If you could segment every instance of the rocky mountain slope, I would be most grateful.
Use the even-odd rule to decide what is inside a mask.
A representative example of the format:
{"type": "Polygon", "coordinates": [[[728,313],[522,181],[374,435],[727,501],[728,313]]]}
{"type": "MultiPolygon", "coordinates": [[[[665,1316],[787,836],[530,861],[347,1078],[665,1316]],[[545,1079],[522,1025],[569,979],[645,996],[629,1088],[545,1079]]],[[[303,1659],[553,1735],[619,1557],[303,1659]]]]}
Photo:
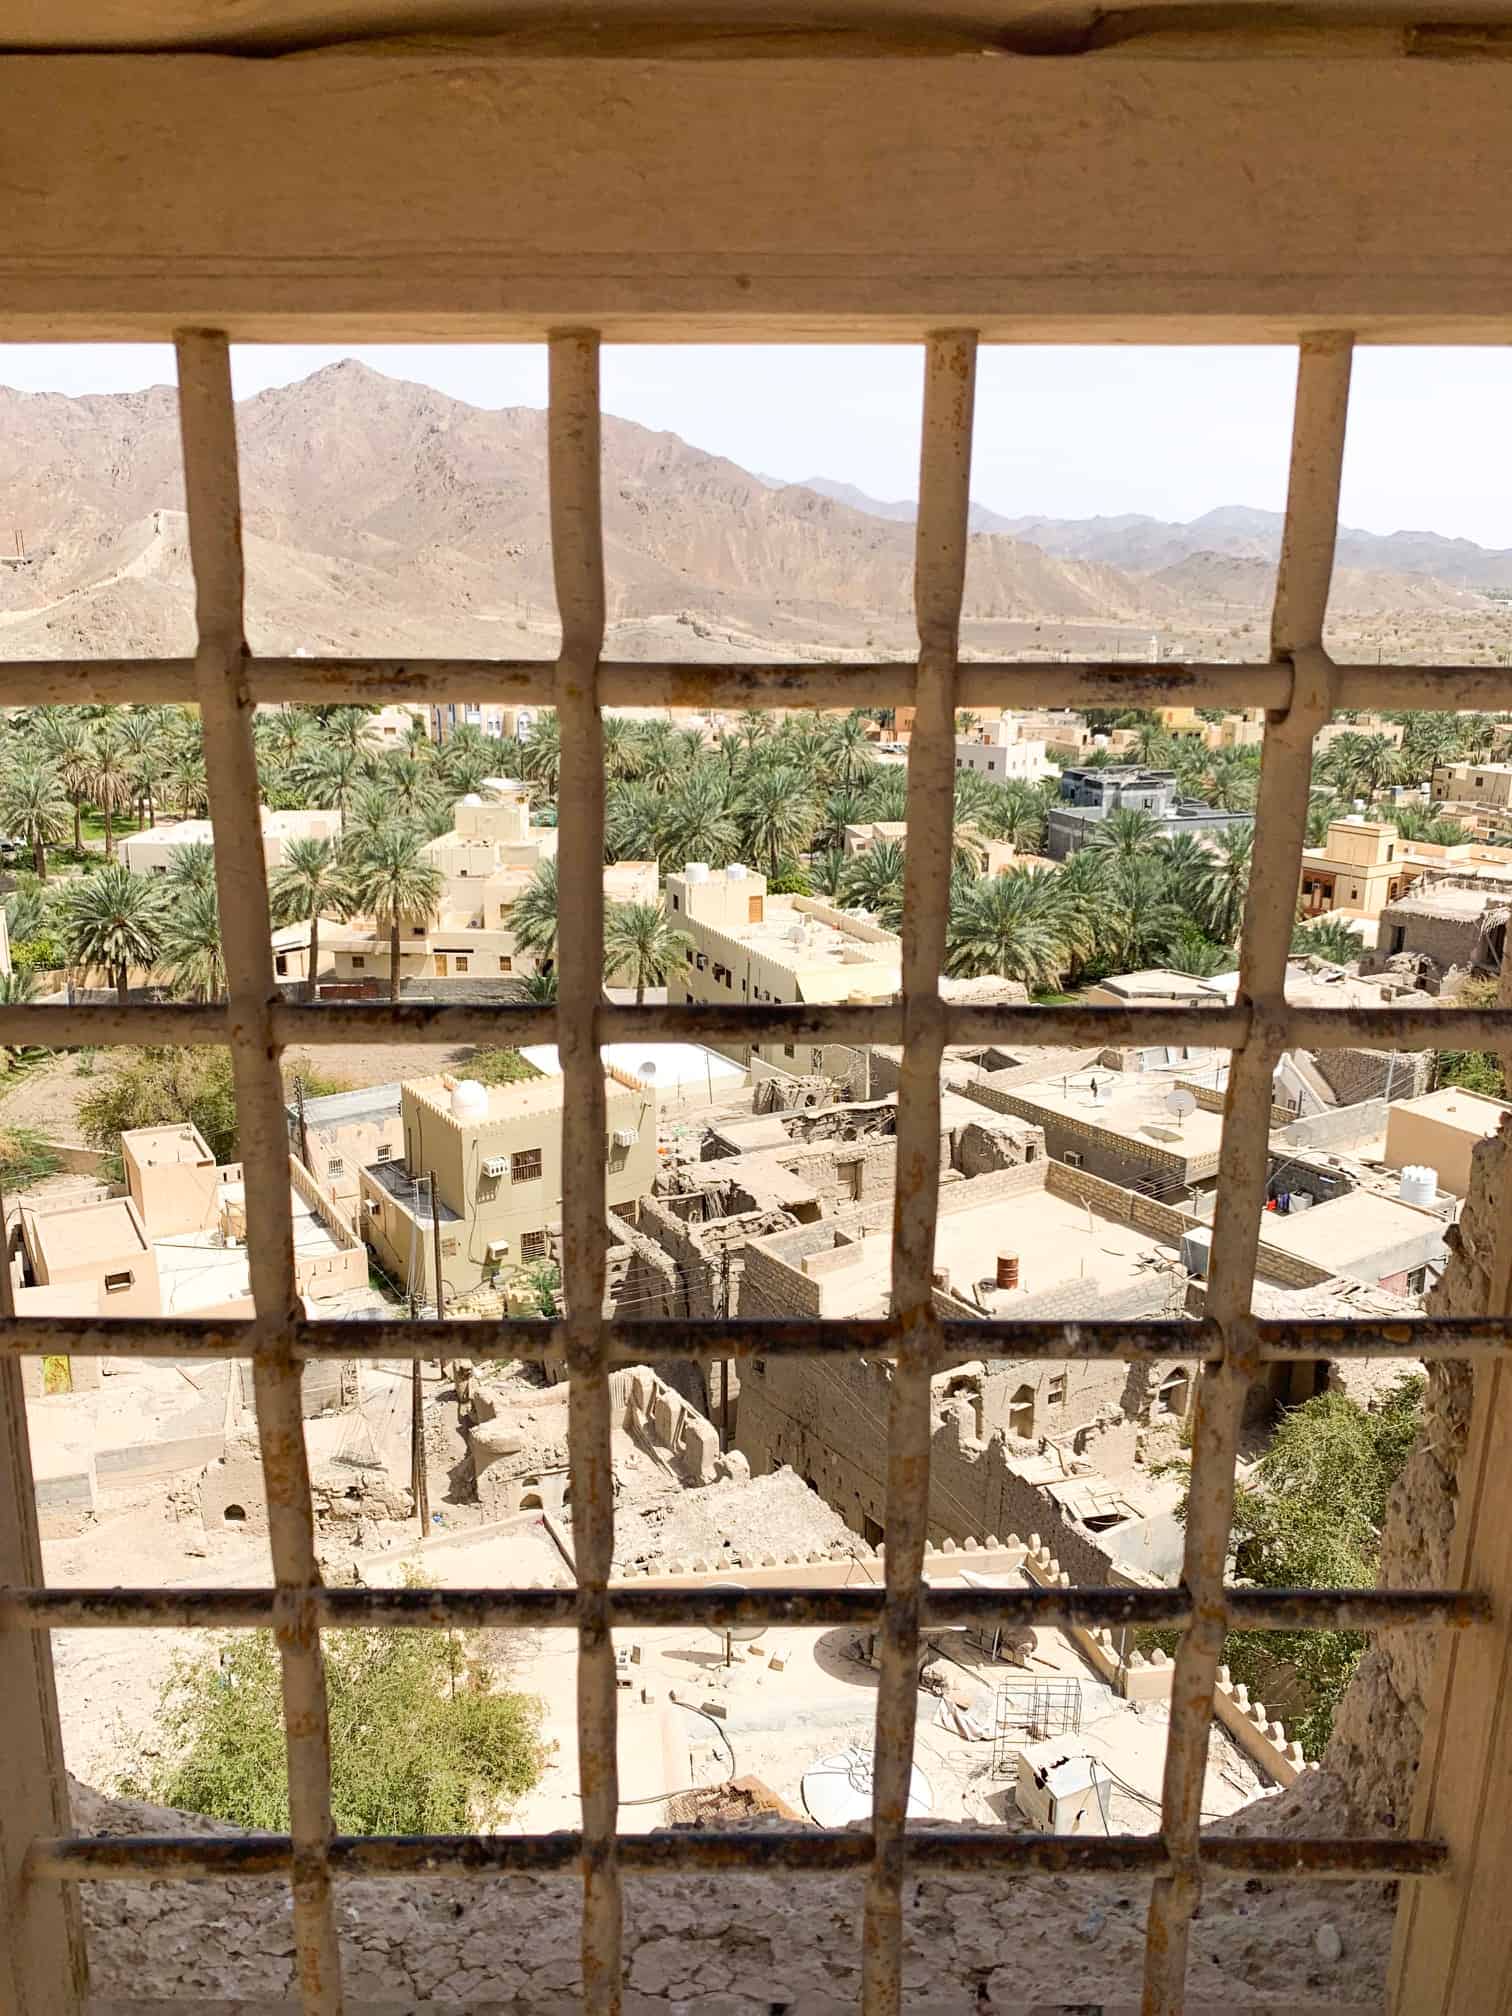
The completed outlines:
{"type": "MultiPolygon", "coordinates": [[[[554,645],[544,414],[534,409],[483,410],[347,360],[239,406],[252,644],[265,652],[547,655],[554,645]]],[[[775,485],[667,434],[606,417],[603,486],[612,650],[621,657],[890,655],[911,645],[912,506],[881,505],[836,482],[775,485]]],[[[192,609],[174,392],[165,386],[134,394],[77,398],[0,389],[0,556],[20,531],[32,561],[0,568],[0,652],[9,657],[181,653],[192,647],[192,609]]],[[[1078,535],[1058,520],[1005,521],[978,507],[967,572],[967,645],[995,652],[1090,631],[1089,653],[1130,631],[1193,635],[1265,603],[1272,559],[1266,513],[1217,512],[1187,528],[1140,520],[1087,521],[1078,535]]],[[[1484,607],[1478,596],[1409,568],[1392,580],[1376,564],[1356,592],[1362,609],[1484,607]]]]}

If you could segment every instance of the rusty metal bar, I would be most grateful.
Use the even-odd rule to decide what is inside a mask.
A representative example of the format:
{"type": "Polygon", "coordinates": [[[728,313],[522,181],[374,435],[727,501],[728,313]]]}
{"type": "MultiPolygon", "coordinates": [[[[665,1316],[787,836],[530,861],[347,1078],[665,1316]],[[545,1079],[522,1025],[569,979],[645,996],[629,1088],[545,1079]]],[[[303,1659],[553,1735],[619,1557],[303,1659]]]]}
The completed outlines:
{"type": "MultiPolygon", "coordinates": [[[[290,1845],[287,1835],[79,1836],[38,1839],[27,1864],[32,1878],[64,1883],[233,1880],[278,1876],[289,1867],[290,1845]]],[[[582,1834],[564,1831],[551,1834],[423,1837],[337,1836],[330,1845],[332,1872],[343,1878],[486,1878],[507,1874],[536,1875],[587,1868],[593,1848],[582,1834]]],[[[869,1863],[877,1849],[871,1833],[806,1829],[739,1831],[679,1829],[617,1836],[619,1865],[632,1874],[723,1871],[756,1875],[774,1870],[816,1873],[855,1870],[869,1863]]],[[[1171,1863],[1159,1835],[1076,1836],[934,1828],[910,1840],[910,1860],[919,1872],[972,1874],[1011,1871],[1147,1877],[1168,1874],[1171,1863]]],[[[1283,1840],[1210,1833],[1202,1839],[1202,1864],[1218,1872],[1277,1880],[1391,1880],[1438,1875],[1447,1859],[1440,1843],[1412,1838],[1283,1840]]]]}
{"type": "Polygon", "coordinates": [[[341,2016],[340,1962],[327,1862],[331,1823],[329,1735],[321,1649],[310,1591],[320,1584],[301,1406],[301,1374],[290,1348],[290,1327],[301,1310],[295,1275],[283,1085],[270,1011],[276,994],[252,725],[253,705],[245,680],[244,589],[237,449],[227,341],[221,334],[194,331],[178,338],[177,355],[189,541],[196,594],[198,649],[195,662],[210,807],[216,831],[215,865],[228,988],[232,1059],[246,1197],[250,1277],[255,1307],[253,1374],[274,1575],[285,1598],[278,1623],[294,1852],[291,1867],[298,1982],[307,2016],[341,2016]]]}
{"type": "MultiPolygon", "coordinates": [[[[1090,1629],[1185,1627],[1194,1613],[1185,1589],[1057,1586],[986,1589],[944,1586],[937,1578],[956,1577],[992,1550],[962,1552],[925,1558],[920,1606],[920,1631],[961,1624],[1014,1624],[1090,1629]]],[[[0,1628],[32,1630],[123,1628],[248,1629],[274,1626],[286,1605],[277,1589],[99,1589],[0,1588],[0,1628]]],[[[756,1587],[735,1594],[713,1581],[700,1588],[662,1587],[638,1578],[610,1584],[610,1618],[615,1628],[737,1624],[874,1627],[882,1620],[886,1590],[874,1582],[833,1588],[756,1587]]],[[[583,1611],[575,1589],[322,1589],[310,1599],[320,1628],[538,1629],[573,1626],[583,1611]]],[[[1228,1629],[1243,1631],[1438,1629],[1484,1621],[1491,1613],[1487,1599],[1471,1591],[1351,1589],[1287,1590],[1224,1588],[1220,1596],[1228,1629]]]]}
{"type": "MultiPolygon", "coordinates": [[[[1492,1048],[1512,1046],[1512,1011],[1505,1008],[1293,1008],[1278,997],[1217,1008],[944,1004],[946,1044],[963,1045],[992,1041],[1076,1047],[1187,1043],[1217,1049],[1240,1048],[1258,1021],[1279,1034],[1285,1046],[1312,1050],[1354,1047],[1387,1049],[1492,1048]]],[[[755,1005],[605,1003],[600,1012],[600,1040],[655,1039],[718,1042],[825,1040],[855,1044],[901,1042],[903,1013],[897,1002],[872,1004],[755,1005]]],[[[309,1004],[275,1000],[271,1012],[275,1039],[282,1047],[409,1040],[518,1045],[553,1040],[556,1024],[552,1007],[468,1005],[429,1001],[309,1004]]],[[[211,1004],[54,1005],[31,1003],[0,1007],[0,1045],[61,1048],[118,1044],[225,1044],[232,1033],[225,1008],[211,1004]]]]}
{"type": "MultiPolygon", "coordinates": [[[[942,1319],[935,1371],[984,1357],[1195,1363],[1219,1357],[1222,1333],[1207,1317],[1190,1321],[942,1319]]],[[[835,1359],[888,1353],[897,1333],[890,1319],[735,1319],[614,1321],[605,1325],[611,1370],[641,1364],[661,1354],[705,1361],[761,1356],[835,1359]]],[[[1475,1359],[1505,1356],[1512,1347],[1512,1317],[1380,1319],[1366,1315],[1356,1319],[1251,1320],[1246,1329],[1255,1359],[1264,1362],[1475,1359]]],[[[216,1360],[251,1356],[257,1334],[250,1320],[39,1317],[0,1320],[0,1358],[56,1354],[216,1360]]],[[[301,1362],[433,1357],[436,1337],[429,1323],[396,1318],[361,1327],[328,1321],[301,1321],[292,1326],[292,1355],[301,1362]]],[[[479,1361],[565,1355],[566,1326],[547,1319],[449,1319],[448,1348],[479,1361]]]]}
{"type": "Polygon", "coordinates": [[[571,333],[550,342],[548,431],[553,568],[563,634],[554,688],[560,730],[559,853],[561,887],[574,903],[569,927],[558,938],[558,1042],[564,1078],[562,1134],[565,1332],[569,1379],[569,1459],[578,1608],[577,1708],[584,1843],[582,1953],[585,2011],[617,2016],[621,2005],[622,1894],[616,1859],[617,1771],[617,1688],[607,1589],[613,1561],[613,1492],[608,1343],[601,1316],[606,1274],[606,1103],[597,1022],[603,987],[604,773],[597,679],[605,616],[600,479],[599,349],[596,336],[571,333]]]}
{"type": "MultiPolygon", "coordinates": [[[[958,704],[1009,708],[1180,705],[1284,708],[1288,670],[1276,662],[976,661],[959,667],[958,704]]],[[[913,661],[835,663],[607,662],[600,666],[600,701],[603,706],[834,707],[908,706],[916,699],[913,661]]],[[[304,704],[484,701],[551,704],[554,698],[553,659],[277,658],[250,659],[248,673],[254,704],[304,704]]],[[[197,696],[192,659],[103,658],[16,661],[5,666],[7,698],[11,705],[193,703],[197,696]]],[[[1503,708],[1507,702],[1507,668],[1495,665],[1340,665],[1337,705],[1350,708],[1503,708]]]]}
{"type": "MultiPolygon", "coordinates": [[[[1183,1570],[1195,1611],[1177,1650],[1162,1800],[1162,1830],[1174,1869],[1151,1889],[1142,2016],[1179,2016],[1184,2004],[1189,1928],[1201,1894],[1199,1842],[1213,1690],[1227,1622],[1223,1581],[1231,1529],[1238,1441],[1245,1397],[1256,1370],[1249,1316],[1267,1174],[1273,1077],[1284,1039],[1262,1018],[1231,1064],[1224,1115],[1222,1180],[1218,1191],[1206,1312],[1224,1331],[1224,1358],[1199,1381],[1183,1570]]],[[[1352,348],[1345,337],[1304,342],[1299,354],[1289,491],[1272,622],[1272,657],[1294,668],[1288,709],[1267,716],[1254,835],[1253,861],[1240,946],[1240,992],[1254,1002],[1282,999],[1305,837],[1314,738],[1333,711],[1332,668],[1320,646],[1331,578],[1352,348]]]]}
{"type": "Polygon", "coordinates": [[[898,2016],[902,2008],[902,1926],[906,1823],[915,1737],[921,1584],[928,1525],[932,1371],[939,1338],[932,1281],[939,1177],[940,1068],[946,1033],[938,990],[944,957],[954,829],[956,662],[967,542],[976,352],[975,335],[957,332],[932,337],[926,347],[919,507],[916,533],[914,593],[919,644],[914,722],[909,751],[902,958],[904,1045],[899,1081],[892,1250],[891,1312],[896,1335],[888,1420],[885,1499],[885,1584],[875,1728],[873,1828],[877,1847],[865,1891],[862,2002],[864,2016],[898,2016]]]}

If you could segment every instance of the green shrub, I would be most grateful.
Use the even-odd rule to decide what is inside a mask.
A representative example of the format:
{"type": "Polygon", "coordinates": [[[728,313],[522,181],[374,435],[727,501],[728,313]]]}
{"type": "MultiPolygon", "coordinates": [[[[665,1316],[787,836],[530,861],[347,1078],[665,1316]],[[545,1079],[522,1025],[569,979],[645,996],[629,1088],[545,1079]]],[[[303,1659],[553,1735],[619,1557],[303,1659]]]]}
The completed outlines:
{"type": "Polygon", "coordinates": [[[515,1048],[492,1048],[476,1050],[464,1066],[467,1076],[485,1085],[501,1085],[535,1078],[543,1075],[515,1048]]]}
{"type": "Polygon", "coordinates": [[[7,1193],[22,1190],[58,1172],[60,1160],[41,1136],[30,1128],[0,1127],[0,1187],[7,1193]]]}
{"type": "MultiPolygon", "coordinates": [[[[330,1633],[324,1640],[332,1757],[332,1811],[337,1831],[354,1834],[456,1833],[496,1823],[541,1773],[540,1702],[493,1686],[492,1668],[466,1657],[457,1634],[432,1630],[374,1629],[330,1633]]],[[[279,1656],[270,1632],[226,1634],[211,1657],[179,1654],[159,1701],[165,1754],[143,1759],[117,1781],[121,1795],[213,1816],[255,1831],[285,1832],[290,1828],[279,1656]]]]}
{"type": "MultiPolygon", "coordinates": [[[[80,1105],[79,1122],[87,1142],[114,1155],[121,1133],[135,1128],[189,1123],[197,1127],[218,1164],[236,1160],[239,1140],[231,1056],[225,1048],[152,1047],[112,1051],[110,1066],[80,1105]]],[[[284,1060],[285,1094],[292,1099],[292,1077],[301,1077],[307,1099],[348,1089],[347,1084],[311,1068],[308,1058],[294,1057],[284,1060]]]]}

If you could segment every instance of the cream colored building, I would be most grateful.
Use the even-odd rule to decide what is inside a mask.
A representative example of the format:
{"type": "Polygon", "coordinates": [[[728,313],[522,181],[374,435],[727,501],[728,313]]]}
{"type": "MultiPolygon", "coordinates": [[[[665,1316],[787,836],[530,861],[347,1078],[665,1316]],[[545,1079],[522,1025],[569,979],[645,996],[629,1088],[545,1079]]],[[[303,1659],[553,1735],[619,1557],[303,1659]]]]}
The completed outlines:
{"type": "Polygon", "coordinates": [[[23,1206],[20,1216],[24,1269],[16,1291],[17,1313],[66,1313],[153,1318],[163,1313],[155,1252],[139,1208],[131,1198],[116,1197],[52,1210],[23,1206]],[[41,1298],[33,1290],[53,1291],[41,1298]]]}
{"type": "Polygon", "coordinates": [[[1497,1133],[1512,1110],[1512,1104],[1449,1085],[1418,1097],[1388,1106],[1384,1159],[1394,1170],[1416,1165],[1435,1169],[1440,1188],[1462,1197],[1469,1194],[1472,1154],[1480,1142],[1497,1133]]]}
{"type": "MultiPolygon", "coordinates": [[[[401,927],[400,979],[490,979],[528,976],[538,970],[535,958],[519,949],[508,922],[512,907],[529,886],[540,864],[556,854],[556,828],[531,825],[527,788],[513,779],[491,778],[483,782],[488,795],[470,794],[455,804],[452,829],[425,845],[424,856],[442,877],[442,894],[434,916],[401,927]]],[[[389,982],[390,933],[369,920],[322,928],[320,944],[338,983],[389,982]]],[[[655,862],[607,863],[603,874],[606,905],[656,902],[659,876],[655,862]]]]}
{"type": "MultiPolygon", "coordinates": [[[[668,1001],[734,1004],[868,1002],[893,998],[901,988],[901,938],[873,922],[853,916],[816,897],[768,896],[765,876],[739,863],[717,871],[693,862],[665,881],[668,920],[689,933],[695,951],[680,979],[668,985],[668,1001]]],[[[755,1057],[787,1073],[845,1077],[855,1054],[844,1045],[719,1043],[712,1046],[746,1065],[755,1057]]]]}
{"type": "Polygon", "coordinates": [[[1313,746],[1315,759],[1324,755],[1341,736],[1381,737],[1398,748],[1403,744],[1406,729],[1402,723],[1389,721],[1378,715],[1366,714],[1353,721],[1337,720],[1329,722],[1315,736],[1313,746]]]}
{"type": "Polygon", "coordinates": [[[1412,878],[1403,871],[1398,831],[1393,824],[1352,817],[1330,823],[1326,845],[1303,851],[1300,884],[1300,908],[1305,919],[1335,912],[1378,918],[1385,905],[1399,896],[1412,878]]]}
{"type": "Polygon", "coordinates": [[[417,703],[391,703],[383,707],[369,719],[364,730],[365,739],[375,748],[382,749],[401,747],[407,743],[417,722],[428,736],[430,732],[430,709],[417,703]]]}
{"type": "Polygon", "coordinates": [[[1201,723],[1205,745],[1211,751],[1260,747],[1264,738],[1264,709],[1252,708],[1239,713],[1226,715],[1220,723],[1201,723]]]}
{"type": "Polygon", "coordinates": [[[955,737],[955,769],[977,772],[996,782],[1012,780],[1032,783],[1045,776],[1055,774],[1055,766],[1047,761],[1045,740],[1024,737],[1018,720],[1009,715],[978,724],[968,735],[955,737]]]}
{"type": "MultiPolygon", "coordinates": [[[[1512,762],[1454,763],[1436,765],[1433,769],[1430,790],[1432,799],[1477,810],[1488,809],[1506,815],[1512,807],[1512,762]]],[[[1509,821],[1504,817],[1498,823],[1505,826],[1509,821]]]]}
{"type": "MultiPolygon", "coordinates": [[[[381,1266],[402,1291],[435,1300],[434,1243],[430,1175],[434,1170],[439,1207],[442,1276],[447,1296],[455,1297],[555,1255],[563,1192],[561,1132],[564,1080],[554,1074],[493,1088],[445,1074],[402,1084],[400,1107],[403,1156],[376,1161],[361,1171],[362,1230],[381,1266]]],[[[605,1195],[610,1210],[622,1210],[650,1192],[657,1167],[656,1091],[631,1073],[611,1065],[606,1068],[605,1195]]]]}
{"type": "MultiPolygon", "coordinates": [[[[214,828],[209,819],[188,819],[153,826],[141,832],[124,834],[118,843],[121,857],[133,874],[166,874],[179,851],[193,845],[214,846],[214,828]]],[[[341,813],[335,808],[312,808],[276,811],[261,807],[264,856],[270,870],[281,865],[290,840],[314,838],[339,841],[341,834],[341,813]]]]}

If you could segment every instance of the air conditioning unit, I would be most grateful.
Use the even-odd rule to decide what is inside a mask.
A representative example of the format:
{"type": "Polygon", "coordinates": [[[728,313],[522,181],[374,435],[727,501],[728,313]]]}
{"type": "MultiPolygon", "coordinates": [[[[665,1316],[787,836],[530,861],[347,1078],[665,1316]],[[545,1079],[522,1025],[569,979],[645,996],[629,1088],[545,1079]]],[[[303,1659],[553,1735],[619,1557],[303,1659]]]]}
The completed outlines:
{"type": "Polygon", "coordinates": [[[612,1140],[615,1148],[628,1149],[636,1145],[639,1137],[637,1128],[620,1128],[613,1131],[612,1140]]]}
{"type": "Polygon", "coordinates": [[[373,1218],[380,1216],[381,1207],[378,1201],[367,1198],[364,1202],[364,1210],[367,1216],[373,1218]]]}
{"type": "Polygon", "coordinates": [[[488,1242],[487,1249],[487,1254],[490,1261],[498,1260],[507,1255],[510,1249],[510,1243],[508,1239],[502,1238],[488,1242]]]}
{"type": "Polygon", "coordinates": [[[508,1157],[489,1157],[482,1162],[482,1171],[485,1177],[492,1178],[500,1178],[508,1173],[509,1166],[508,1157]]]}

